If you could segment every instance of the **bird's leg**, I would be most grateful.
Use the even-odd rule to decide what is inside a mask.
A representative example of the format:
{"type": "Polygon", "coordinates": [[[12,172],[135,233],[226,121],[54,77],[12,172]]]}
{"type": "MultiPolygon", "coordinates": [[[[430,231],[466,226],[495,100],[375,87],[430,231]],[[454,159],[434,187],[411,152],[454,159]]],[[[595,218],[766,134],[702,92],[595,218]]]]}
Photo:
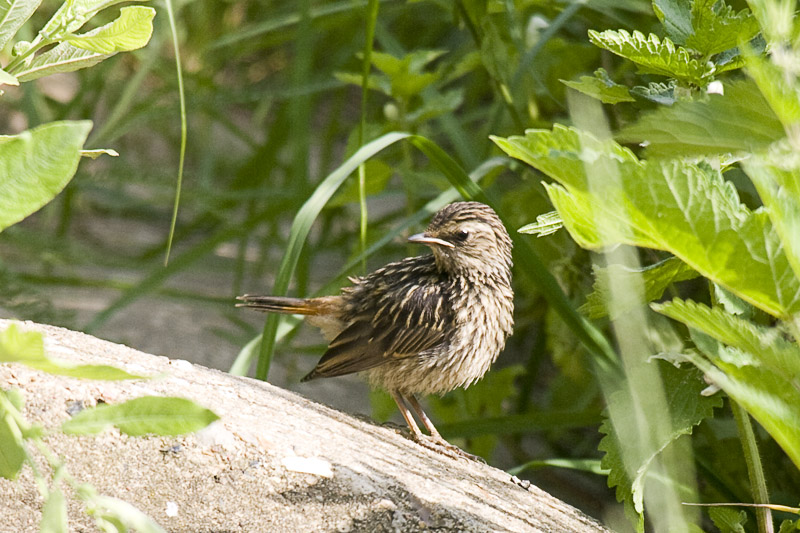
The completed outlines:
{"type": "Polygon", "coordinates": [[[392,390],[392,395],[411,430],[413,439],[422,446],[452,458],[465,458],[485,463],[481,457],[467,453],[446,441],[440,434],[424,411],[416,398],[413,394],[404,395],[392,390]],[[420,431],[408,408],[409,404],[430,434],[429,439],[420,431]]]}

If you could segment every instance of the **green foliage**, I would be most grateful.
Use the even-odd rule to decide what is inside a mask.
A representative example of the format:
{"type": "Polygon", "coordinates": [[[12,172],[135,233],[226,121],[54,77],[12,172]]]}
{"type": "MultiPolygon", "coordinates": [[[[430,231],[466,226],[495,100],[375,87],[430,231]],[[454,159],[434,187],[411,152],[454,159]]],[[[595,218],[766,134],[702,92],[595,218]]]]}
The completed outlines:
{"type": "Polygon", "coordinates": [[[596,98],[602,102],[608,104],[614,104],[622,102],[631,102],[636,100],[630,94],[627,87],[613,82],[608,76],[607,72],[603,69],[598,69],[593,76],[582,76],[579,82],[561,80],[564,84],[589,96],[596,98]]]}
{"type": "Polygon", "coordinates": [[[196,404],[190,400],[182,398],[144,396],[118,404],[102,404],[90,409],[83,410],[61,425],[64,433],[88,435],[96,434],[111,426],[117,427],[121,432],[133,436],[139,436],[147,434],[170,435],[179,435],[194,432],[203,428],[219,418],[211,411],[196,404]]]}
{"type": "Polygon", "coordinates": [[[714,507],[709,510],[709,515],[712,520],[721,533],[745,533],[744,525],[747,523],[747,516],[746,512],[723,507],[714,507]]]}

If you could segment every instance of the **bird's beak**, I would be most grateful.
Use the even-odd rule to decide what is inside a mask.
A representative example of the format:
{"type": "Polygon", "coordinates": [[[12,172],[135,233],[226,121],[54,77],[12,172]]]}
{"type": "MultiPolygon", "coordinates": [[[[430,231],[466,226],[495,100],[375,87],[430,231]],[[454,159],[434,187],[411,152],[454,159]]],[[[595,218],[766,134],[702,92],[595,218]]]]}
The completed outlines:
{"type": "Polygon", "coordinates": [[[419,233],[412,236],[408,238],[408,242],[425,244],[428,245],[438,245],[451,248],[455,248],[453,244],[447,241],[427,235],[426,233],[419,233]]]}

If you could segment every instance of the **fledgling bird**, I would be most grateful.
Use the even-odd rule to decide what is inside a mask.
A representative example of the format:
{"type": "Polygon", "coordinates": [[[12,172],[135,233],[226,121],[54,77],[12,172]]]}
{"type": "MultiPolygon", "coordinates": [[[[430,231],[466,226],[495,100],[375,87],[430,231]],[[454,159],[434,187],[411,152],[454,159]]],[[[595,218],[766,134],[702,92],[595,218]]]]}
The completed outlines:
{"type": "Polygon", "coordinates": [[[411,236],[408,241],[428,245],[433,252],[391,263],[363,277],[350,278],[353,285],[342,289],[339,295],[304,299],[287,297],[244,295],[238,305],[271,312],[307,315],[309,323],[320,328],[330,345],[317,365],[302,381],[362,372],[373,386],[385,389],[392,395],[417,442],[431,449],[467,455],[443,439],[421,407],[415,395],[443,394],[459,387],[466,387],[483,376],[502,350],[513,326],[513,294],[511,286],[512,242],[500,219],[489,206],[476,202],[456,202],[446,206],[436,213],[425,232],[411,236]],[[410,407],[430,433],[434,446],[430,446],[414,420],[410,407]]]}

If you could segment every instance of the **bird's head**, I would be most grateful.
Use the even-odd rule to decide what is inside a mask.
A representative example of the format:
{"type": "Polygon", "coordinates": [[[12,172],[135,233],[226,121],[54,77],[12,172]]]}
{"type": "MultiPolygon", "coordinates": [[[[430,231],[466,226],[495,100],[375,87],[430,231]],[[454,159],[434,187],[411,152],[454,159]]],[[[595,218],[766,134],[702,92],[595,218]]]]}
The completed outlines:
{"type": "Polygon", "coordinates": [[[447,205],[437,212],[424,233],[414,235],[407,240],[411,242],[426,244],[432,249],[437,264],[441,270],[454,274],[474,276],[487,276],[496,275],[506,277],[510,275],[512,242],[504,226],[492,208],[479,202],[458,202],[447,205]]]}

